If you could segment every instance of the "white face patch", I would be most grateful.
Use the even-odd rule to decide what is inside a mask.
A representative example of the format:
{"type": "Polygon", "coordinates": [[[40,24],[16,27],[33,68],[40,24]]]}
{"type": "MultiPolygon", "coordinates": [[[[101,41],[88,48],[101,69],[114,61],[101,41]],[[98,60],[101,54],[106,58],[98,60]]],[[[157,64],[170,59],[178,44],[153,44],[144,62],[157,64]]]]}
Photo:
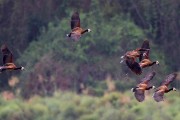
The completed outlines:
{"type": "Polygon", "coordinates": [[[22,67],[21,66],[21,70],[24,70],[26,68],[22,67]]]}
{"type": "Polygon", "coordinates": [[[176,88],[173,88],[173,91],[176,91],[176,88]]]}
{"type": "Polygon", "coordinates": [[[91,32],[91,29],[88,29],[88,32],[91,32]]]}
{"type": "Polygon", "coordinates": [[[156,61],[156,64],[159,64],[159,61],[156,61]]]}

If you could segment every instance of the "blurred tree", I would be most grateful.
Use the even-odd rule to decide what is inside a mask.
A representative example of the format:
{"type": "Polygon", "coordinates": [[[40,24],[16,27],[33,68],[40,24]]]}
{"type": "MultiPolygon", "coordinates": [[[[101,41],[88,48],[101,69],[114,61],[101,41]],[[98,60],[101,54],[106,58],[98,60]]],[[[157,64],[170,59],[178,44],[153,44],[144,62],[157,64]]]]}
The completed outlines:
{"type": "MultiPolygon", "coordinates": [[[[22,74],[26,79],[35,68],[38,70],[35,66],[40,64],[45,68],[42,58],[48,58],[47,63],[53,59],[58,65],[62,66],[61,70],[66,73],[65,78],[73,81],[74,87],[78,86],[76,83],[87,81],[93,81],[93,79],[102,80],[107,73],[110,73],[114,79],[118,79],[123,76],[118,73],[122,73],[129,70],[122,65],[123,69],[119,68],[119,56],[128,50],[140,45],[144,37],[150,38],[153,45],[152,59],[158,59],[165,66],[159,70],[161,75],[163,70],[165,75],[166,72],[179,70],[179,61],[178,57],[179,47],[175,44],[179,42],[179,9],[180,2],[177,0],[170,1],[166,0],[162,1],[152,0],[151,1],[147,0],[115,0],[111,1],[107,0],[98,0],[100,1],[92,0],[78,0],[76,1],[72,0],[66,1],[68,0],[40,0],[38,1],[34,0],[28,1],[30,0],[0,0],[0,44],[7,43],[12,50],[16,60],[18,58],[23,54],[23,60],[19,60],[27,65],[28,71],[22,74]],[[88,35],[84,35],[79,43],[74,43],[70,41],[66,41],[64,36],[70,29],[69,23],[71,13],[76,10],[79,11],[83,27],[90,26],[93,31],[88,35]],[[45,53],[48,54],[52,54],[50,58],[46,57],[45,53]],[[68,72],[72,74],[67,77],[68,72]],[[65,69],[66,67],[72,69],[65,69]]],[[[18,73],[8,73],[1,76],[2,89],[8,82],[7,81],[10,76],[18,73]]]]}
{"type": "MultiPolygon", "coordinates": [[[[127,17],[123,16],[114,16],[105,20],[104,17],[105,13],[99,12],[95,14],[94,13],[101,9],[95,9],[97,10],[84,14],[85,13],[80,13],[82,24],[83,27],[88,26],[92,29],[91,33],[83,35],[79,41],[75,42],[65,37],[66,33],[70,30],[70,26],[68,21],[66,20],[70,18],[61,19],[58,23],[49,23],[48,28],[43,30],[37,40],[31,43],[31,44],[19,60],[22,64],[26,65],[27,71],[23,72],[21,76],[22,80],[21,85],[25,96],[33,94],[48,95],[46,91],[50,92],[49,96],[57,89],[69,89],[79,91],[81,83],[87,85],[93,86],[96,81],[100,81],[104,80],[107,74],[111,75],[113,79],[117,80],[121,80],[122,75],[125,68],[119,64],[120,58],[119,58],[125,51],[141,45],[144,35],[143,31],[135,25],[127,17]]],[[[154,58],[159,58],[163,65],[163,61],[158,55],[154,58]]]]}

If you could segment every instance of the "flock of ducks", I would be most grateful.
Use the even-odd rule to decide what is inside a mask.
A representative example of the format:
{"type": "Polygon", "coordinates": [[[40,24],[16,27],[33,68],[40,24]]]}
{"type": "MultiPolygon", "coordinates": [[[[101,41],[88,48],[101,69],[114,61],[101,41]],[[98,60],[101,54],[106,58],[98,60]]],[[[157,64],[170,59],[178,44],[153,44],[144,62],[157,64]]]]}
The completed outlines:
{"type": "MultiPolygon", "coordinates": [[[[141,102],[144,101],[145,97],[145,91],[152,89],[155,89],[155,86],[151,86],[150,83],[151,79],[152,80],[156,73],[154,72],[150,72],[152,73],[148,73],[141,81],[138,85],[135,86],[137,87],[132,88],[131,91],[134,92],[134,95],[137,100],[137,101],[141,102]]],[[[176,73],[173,73],[167,76],[166,77],[161,84],[155,91],[152,97],[153,97],[156,102],[164,101],[164,93],[167,93],[171,91],[176,91],[176,88],[173,87],[169,89],[168,87],[170,83],[174,81],[177,75],[176,73]]]]}
{"type": "MultiPolygon", "coordinates": [[[[150,50],[149,41],[147,40],[145,40],[142,45],[141,47],[131,51],[126,52],[121,58],[122,58],[121,63],[125,60],[126,64],[130,69],[133,72],[137,75],[138,75],[142,74],[142,70],[147,67],[149,67],[155,65],[159,65],[159,61],[154,61],[150,60],[149,56],[150,50]],[[139,58],[139,62],[136,61],[137,58],[139,58]]],[[[136,87],[132,88],[132,92],[134,92],[135,98],[140,102],[144,101],[145,97],[145,91],[148,90],[153,89],[156,87],[154,86],[150,86],[149,84],[150,80],[152,80],[156,73],[155,72],[151,72],[146,75],[136,87]]],[[[82,34],[86,33],[87,32],[91,32],[91,30],[89,29],[84,29],[80,27],[80,20],[79,13],[75,11],[71,17],[71,29],[72,31],[66,36],[76,41],[78,41],[82,34]]],[[[153,95],[154,100],[158,102],[162,101],[164,100],[163,95],[164,97],[164,93],[167,93],[173,90],[174,91],[176,91],[175,87],[168,89],[168,85],[175,79],[177,75],[176,73],[173,73],[167,76],[167,77],[162,83],[155,91],[153,95]]]]}
{"type": "MultiPolygon", "coordinates": [[[[159,65],[159,62],[150,60],[149,56],[150,50],[149,41],[147,40],[145,40],[142,45],[141,47],[131,51],[126,52],[123,56],[121,56],[122,59],[120,63],[124,62],[125,60],[126,64],[132,72],[133,72],[137,75],[141,75],[142,73],[143,68],[144,68],[155,65],[159,65]],[[139,59],[137,63],[137,58],[139,59]]],[[[155,72],[151,72],[146,75],[137,86],[131,89],[134,94],[135,98],[140,102],[144,101],[145,97],[145,91],[152,89],[156,88],[155,87],[150,85],[150,81],[152,80],[156,73],[155,72]]],[[[91,30],[89,29],[85,29],[81,28],[80,24],[80,20],[79,13],[75,11],[71,17],[71,32],[66,36],[76,41],[77,41],[80,39],[81,35],[87,32],[91,32],[91,30]]],[[[21,66],[19,67],[16,66],[13,61],[13,57],[12,53],[4,43],[1,47],[1,51],[3,56],[3,66],[0,66],[0,72],[3,72],[7,70],[24,70],[24,67],[21,66]]],[[[169,89],[168,86],[176,77],[178,75],[175,73],[171,73],[173,74],[168,75],[164,81],[162,83],[155,91],[153,95],[154,100],[158,102],[162,101],[164,100],[163,95],[164,97],[164,93],[167,93],[173,90],[174,91],[176,91],[176,87],[175,89],[174,87],[169,89]]]]}
{"type": "MultiPolygon", "coordinates": [[[[126,52],[125,55],[121,56],[121,60],[122,59],[120,63],[122,63],[124,60],[126,63],[126,64],[131,71],[137,75],[141,75],[144,68],[149,67],[155,65],[159,65],[159,63],[158,61],[154,61],[150,60],[149,56],[150,50],[149,41],[147,40],[145,40],[142,45],[141,47],[131,51],[126,52]],[[135,59],[139,58],[139,60],[138,61],[135,59]]],[[[144,101],[145,97],[145,91],[148,90],[153,89],[156,87],[150,85],[150,82],[156,74],[154,71],[152,72],[147,74],[136,87],[135,87],[131,89],[134,94],[135,98],[140,102],[144,101]]],[[[168,86],[172,81],[174,81],[177,75],[177,73],[171,73],[173,74],[168,75],[158,88],[155,91],[152,97],[153,97],[156,102],[164,101],[164,93],[167,93],[171,91],[176,91],[176,87],[175,89],[174,87],[169,89],[168,86]]]]}
{"type": "Polygon", "coordinates": [[[126,52],[125,55],[121,56],[122,59],[120,63],[122,63],[125,59],[125,61],[127,65],[135,74],[140,75],[142,73],[142,69],[147,67],[152,66],[156,64],[159,65],[159,62],[158,61],[154,61],[150,60],[149,56],[150,50],[149,41],[147,40],[145,40],[142,45],[141,48],[138,48],[134,50],[126,52]],[[137,58],[139,58],[139,62],[136,61],[137,58]]]}

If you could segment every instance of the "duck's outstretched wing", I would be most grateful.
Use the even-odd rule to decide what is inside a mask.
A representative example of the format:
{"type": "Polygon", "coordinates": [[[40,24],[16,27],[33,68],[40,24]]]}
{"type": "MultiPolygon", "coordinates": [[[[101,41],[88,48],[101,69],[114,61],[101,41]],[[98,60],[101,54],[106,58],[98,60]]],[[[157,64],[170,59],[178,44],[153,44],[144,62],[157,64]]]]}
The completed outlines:
{"type": "Polygon", "coordinates": [[[146,58],[148,59],[149,58],[149,54],[150,50],[149,41],[148,40],[144,40],[143,45],[142,43],[141,49],[145,49],[147,51],[143,52],[141,52],[139,59],[139,61],[142,61],[144,56],[146,58]],[[145,53],[147,55],[143,56],[144,53],[145,53]]]}
{"type": "Polygon", "coordinates": [[[71,29],[73,29],[77,27],[80,27],[80,20],[79,13],[78,12],[74,12],[71,18],[71,29]]]}
{"type": "Polygon", "coordinates": [[[144,101],[145,97],[144,91],[140,89],[136,89],[134,93],[134,95],[137,100],[137,101],[141,102],[144,101]]]}
{"type": "Polygon", "coordinates": [[[1,47],[1,51],[3,56],[3,64],[9,63],[13,63],[13,56],[11,52],[5,44],[4,43],[1,47]]]}
{"type": "Polygon", "coordinates": [[[150,49],[149,42],[148,40],[144,40],[142,45],[141,48],[146,49],[150,49]]]}
{"type": "Polygon", "coordinates": [[[167,86],[172,82],[174,81],[177,75],[177,73],[171,73],[173,74],[169,74],[161,84],[162,85],[166,85],[167,86]]]}
{"type": "Polygon", "coordinates": [[[156,74],[154,71],[149,73],[142,79],[141,80],[142,83],[147,83],[151,80],[153,79],[153,78],[156,74]]]}
{"type": "Polygon", "coordinates": [[[142,72],[142,70],[140,66],[136,61],[131,60],[127,59],[129,60],[126,60],[126,64],[131,70],[132,71],[138,75],[140,75],[142,72]]]}
{"type": "Polygon", "coordinates": [[[156,91],[153,95],[154,100],[157,102],[163,101],[164,99],[164,92],[160,91],[156,91]]]}

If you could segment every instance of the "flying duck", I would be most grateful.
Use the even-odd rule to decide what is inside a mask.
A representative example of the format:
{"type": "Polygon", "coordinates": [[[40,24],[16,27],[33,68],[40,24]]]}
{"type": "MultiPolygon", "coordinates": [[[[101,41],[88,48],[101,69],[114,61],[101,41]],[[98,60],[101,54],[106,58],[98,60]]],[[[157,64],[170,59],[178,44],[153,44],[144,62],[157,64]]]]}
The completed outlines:
{"type": "Polygon", "coordinates": [[[145,97],[145,91],[148,90],[153,89],[156,87],[154,86],[150,86],[149,82],[151,81],[149,80],[152,80],[156,73],[154,72],[150,72],[152,73],[148,73],[141,81],[137,86],[131,89],[132,92],[134,92],[134,95],[137,100],[138,101],[140,102],[144,101],[145,97]]]}
{"type": "Polygon", "coordinates": [[[72,16],[71,17],[71,30],[72,30],[68,35],[67,33],[67,37],[68,37],[76,41],[78,41],[82,34],[86,33],[87,32],[91,32],[91,29],[84,29],[80,27],[80,20],[79,13],[78,12],[74,12],[72,16]]]}
{"type": "Polygon", "coordinates": [[[155,65],[153,64],[159,65],[159,61],[150,61],[152,60],[145,58],[147,59],[143,59],[139,64],[140,67],[143,68],[149,67],[155,65]]]}
{"type": "Polygon", "coordinates": [[[159,61],[151,61],[149,58],[150,47],[149,46],[149,41],[147,40],[145,40],[142,45],[140,49],[140,51],[137,57],[139,57],[139,61],[140,61],[139,63],[135,61],[135,59],[131,57],[130,59],[130,57],[126,57],[126,63],[129,68],[135,73],[138,75],[140,75],[142,72],[142,68],[147,68],[145,67],[153,66],[155,64],[159,65],[159,61]]]}
{"type": "Polygon", "coordinates": [[[121,58],[126,58],[124,59],[128,58],[133,59],[135,61],[137,57],[140,57],[142,53],[142,52],[147,51],[149,51],[147,49],[139,48],[136,49],[131,51],[126,52],[124,56],[121,56],[121,58]]]}
{"type": "Polygon", "coordinates": [[[175,79],[177,75],[176,73],[171,73],[173,74],[168,75],[164,81],[162,83],[155,91],[153,95],[154,100],[157,102],[164,101],[164,93],[167,93],[171,91],[176,91],[176,88],[172,87],[173,88],[168,89],[168,85],[175,80],[175,79]]]}
{"type": "Polygon", "coordinates": [[[139,61],[142,61],[143,57],[147,58],[145,57],[149,56],[150,49],[149,42],[148,40],[144,40],[143,45],[142,43],[141,49],[146,49],[146,51],[145,52],[141,52],[139,57],[139,61]]]}
{"type": "Polygon", "coordinates": [[[125,55],[121,56],[122,59],[120,63],[122,63],[125,59],[126,64],[131,70],[132,71],[136,74],[139,75],[142,73],[142,70],[138,62],[136,62],[136,58],[140,57],[139,58],[139,61],[142,61],[140,60],[144,57],[143,56],[147,55],[148,51],[149,51],[149,47],[147,46],[149,46],[149,42],[145,41],[144,41],[141,47],[142,48],[138,48],[134,50],[126,52],[125,55]]]}
{"type": "Polygon", "coordinates": [[[13,57],[12,53],[4,43],[1,47],[1,51],[3,56],[3,66],[0,66],[0,72],[2,72],[8,70],[20,70],[18,69],[23,70],[24,70],[24,67],[20,66],[22,67],[17,67],[13,62],[13,57]]]}
{"type": "Polygon", "coordinates": [[[122,60],[124,58],[125,59],[127,58],[131,58],[135,61],[136,58],[139,58],[139,61],[141,61],[143,57],[144,56],[149,54],[150,47],[149,46],[149,41],[148,40],[144,40],[142,45],[141,48],[138,48],[134,50],[126,52],[125,55],[121,56],[122,60]]]}
{"type": "Polygon", "coordinates": [[[159,65],[159,61],[151,61],[149,58],[149,54],[150,50],[149,41],[147,40],[145,40],[142,46],[142,48],[144,48],[145,50],[145,48],[149,50],[144,53],[141,53],[140,58],[139,56],[140,61],[139,64],[141,68],[143,68],[151,66],[155,64],[159,65]]]}

